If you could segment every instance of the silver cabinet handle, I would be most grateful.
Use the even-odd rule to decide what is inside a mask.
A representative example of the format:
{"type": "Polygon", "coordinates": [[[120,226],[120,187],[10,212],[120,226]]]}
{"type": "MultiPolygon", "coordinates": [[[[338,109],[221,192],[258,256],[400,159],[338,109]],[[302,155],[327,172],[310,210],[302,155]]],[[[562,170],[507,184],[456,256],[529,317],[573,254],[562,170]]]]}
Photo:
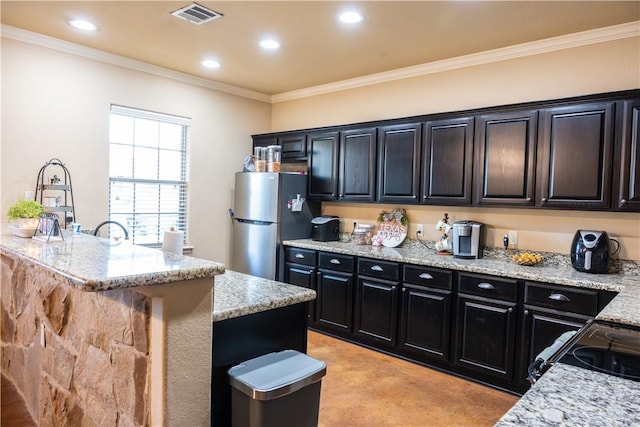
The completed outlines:
{"type": "Polygon", "coordinates": [[[300,253],[296,253],[295,257],[299,259],[304,259],[304,255],[300,253]]]}
{"type": "Polygon", "coordinates": [[[378,265],[374,265],[369,268],[373,271],[382,272],[384,271],[383,268],[378,265]]]}
{"type": "Polygon", "coordinates": [[[484,290],[495,290],[495,287],[491,284],[486,282],[482,282],[478,284],[477,287],[484,290]]]}
{"type": "Polygon", "coordinates": [[[428,273],[421,273],[418,277],[422,279],[433,279],[433,276],[428,273]]]}
{"type": "Polygon", "coordinates": [[[568,297],[563,294],[555,293],[551,293],[548,298],[554,301],[569,302],[570,300],[568,297]]]}
{"type": "Polygon", "coordinates": [[[334,258],[333,257],[330,261],[331,264],[340,265],[341,263],[338,259],[334,258]]]}
{"type": "Polygon", "coordinates": [[[513,311],[513,308],[509,308],[508,311],[510,313],[514,312],[513,311]]]}

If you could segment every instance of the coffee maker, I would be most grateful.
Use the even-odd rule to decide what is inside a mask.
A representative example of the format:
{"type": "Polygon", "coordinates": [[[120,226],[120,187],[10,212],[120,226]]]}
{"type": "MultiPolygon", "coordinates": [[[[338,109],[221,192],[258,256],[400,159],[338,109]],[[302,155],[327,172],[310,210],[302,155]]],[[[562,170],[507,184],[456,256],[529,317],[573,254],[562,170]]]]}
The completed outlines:
{"type": "Polygon", "coordinates": [[[483,254],[485,228],[484,224],[472,221],[465,220],[463,221],[458,221],[453,224],[453,256],[458,258],[473,259],[481,258],[483,254]]]}

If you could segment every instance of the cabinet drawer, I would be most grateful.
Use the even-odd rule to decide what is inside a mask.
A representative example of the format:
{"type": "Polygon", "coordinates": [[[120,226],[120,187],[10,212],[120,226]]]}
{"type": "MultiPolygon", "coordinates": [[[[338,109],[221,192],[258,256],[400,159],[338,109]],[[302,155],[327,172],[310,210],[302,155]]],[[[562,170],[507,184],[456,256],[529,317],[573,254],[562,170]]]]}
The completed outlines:
{"type": "Polygon", "coordinates": [[[399,278],[399,264],[391,262],[387,262],[379,260],[373,259],[362,258],[358,260],[358,274],[365,275],[372,277],[397,281],[399,278]]]}
{"type": "Polygon", "coordinates": [[[322,252],[318,254],[318,265],[320,268],[350,273],[353,273],[354,267],[354,257],[349,255],[345,255],[330,253],[326,253],[322,252]]]}
{"type": "Polygon", "coordinates": [[[403,282],[433,288],[448,290],[452,290],[452,271],[428,267],[409,265],[405,265],[403,268],[403,282]]]}
{"type": "Polygon", "coordinates": [[[584,289],[555,285],[532,282],[525,282],[525,304],[555,309],[568,312],[593,316],[597,314],[598,310],[598,290],[584,289]]]}
{"type": "Polygon", "coordinates": [[[459,292],[462,293],[507,301],[517,301],[517,279],[513,279],[497,278],[492,276],[488,276],[471,274],[460,274],[458,280],[459,288],[459,292]]]}
{"type": "Polygon", "coordinates": [[[297,248],[287,247],[285,249],[285,253],[286,261],[292,263],[314,266],[316,265],[316,253],[314,250],[297,248]]]}

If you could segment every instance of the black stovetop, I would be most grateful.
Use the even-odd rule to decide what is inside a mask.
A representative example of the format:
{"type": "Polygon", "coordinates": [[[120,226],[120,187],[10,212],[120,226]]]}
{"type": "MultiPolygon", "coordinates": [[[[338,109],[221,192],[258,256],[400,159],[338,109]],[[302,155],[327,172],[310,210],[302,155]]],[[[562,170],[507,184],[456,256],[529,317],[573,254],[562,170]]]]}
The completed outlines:
{"type": "Polygon", "coordinates": [[[558,361],[583,368],[608,374],[640,382],[640,330],[629,326],[597,321],[593,321],[580,330],[571,341],[571,345],[558,361]]]}

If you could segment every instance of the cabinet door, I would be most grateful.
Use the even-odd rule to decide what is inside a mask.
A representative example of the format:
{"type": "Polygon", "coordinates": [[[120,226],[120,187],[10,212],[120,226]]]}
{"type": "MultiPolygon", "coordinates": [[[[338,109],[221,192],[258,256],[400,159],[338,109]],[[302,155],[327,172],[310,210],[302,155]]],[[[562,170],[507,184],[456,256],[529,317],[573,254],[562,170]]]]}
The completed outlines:
{"type": "Polygon", "coordinates": [[[270,145],[278,145],[277,136],[275,135],[255,135],[251,138],[253,138],[253,147],[266,147],[270,145]]]}
{"type": "Polygon", "coordinates": [[[513,380],[515,358],[516,318],[516,303],[490,300],[482,298],[474,298],[460,293],[458,299],[457,312],[458,314],[456,363],[461,367],[509,382],[513,380]]]}
{"type": "Polygon", "coordinates": [[[350,130],[341,133],[340,144],[340,165],[339,194],[338,199],[346,201],[361,201],[373,202],[375,198],[376,160],[376,128],[368,128],[364,129],[350,130]]]}
{"type": "Polygon", "coordinates": [[[336,200],[338,187],[338,132],[321,133],[308,135],[308,150],[309,154],[308,165],[308,197],[313,200],[336,200]]]}
{"type": "Polygon", "coordinates": [[[476,118],[475,147],[474,205],[503,205],[534,206],[534,189],[537,131],[537,111],[524,111],[511,113],[491,114],[476,118]]]}
{"type": "Polygon", "coordinates": [[[420,176],[421,130],[422,124],[404,124],[382,127],[378,129],[378,161],[377,198],[379,202],[418,203],[420,176]]]}
{"type": "Polygon", "coordinates": [[[472,189],[473,137],[474,131],[473,126],[474,118],[457,118],[453,119],[432,121],[425,123],[424,139],[422,157],[422,203],[438,205],[461,205],[472,204],[472,189]]]}
{"type": "Polygon", "coordinates": [[[296,160],[306,160],[307,156],[307,135],[303,133],[298,133],[296,134],[289,134],[278,137],[278,143],[281,147],[281,157],[283,161],[295,159],[296,160]]]}
{"type": "Polygon", "coordinates": [[[340,273],[328,270],[320,270],[318,273],[318,294],[317,315],[318,327],[326,330],[343,334],[351,334],[353,321],[353,274],[340,273]]]}
{"type": "Polygon", "coordinates": [[[539,165],[537,203],[540,207],[586,209],[608,209],[611,204],[611,190],[614,102],[609,102],[560,107],[541,110],[538,151],[539,165]]]}
{"type": "MultiPolygon", "coordinates": [[[[311,289],[317,292],[316,279],[316,272],[315,268],[306,266],[287,263],[285,270],[285,276],[284,281],[287,283],[311,289]]],[[[316,299],[308,302],[308,319],[310,324],[316,321],[316,299]]]]}
{"type": "Polygon", "coordinates": [[[382,280],[359,276],[357,286],[357,298],[355,312],[355,335],[365,341],[384,346],[395,346],[396,342],[397,315],[398,311],[397,306],[398,282],[382,280]]]}
{"type": "Polygon", "coordinates": [[[619,168],[613,168],[619,170],[618,182],[617,199],[614,206],[619,210],[630,211],[640,211],[640,99],[624,102],[622,117],[622,122],[620,125],[620,144],[621,150],[619,168]]]}
{"type": "Polygon", "coordinates": [[[544,349],[553,344],[556,339],[565,332],[579,330],[588,320],[588,316],[572,315],[565,313],[561,313],[550,311],[545,311],[535,307],[525,306],[523,321],[524,321],[523,332],[521,340],[521,353],[522,361],[519,368],[516,380],[520,385],[528,386],[527,375],[527,368],[544,349]]]}
{"type": "Polygon", "coordinates": [[[451,291],[446,291],[426,288],[405,283],[402,288],[401,301],[401,312],[398,345],[400,350],[425,361],[433,360],[443,362],[450,362],[450,341],[451,291]]]}

